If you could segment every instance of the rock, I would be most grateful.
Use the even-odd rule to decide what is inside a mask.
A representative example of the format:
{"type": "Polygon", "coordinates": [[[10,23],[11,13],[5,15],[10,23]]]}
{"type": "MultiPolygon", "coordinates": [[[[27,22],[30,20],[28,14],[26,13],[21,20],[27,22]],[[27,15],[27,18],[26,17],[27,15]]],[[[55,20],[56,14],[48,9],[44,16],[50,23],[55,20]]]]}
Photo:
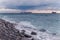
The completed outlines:
{"type": "Polygon", "coordinates": [[[34,38],[30,39],[33,40],[34,40],[34,38]]]}
{"type": "Polygon", "coordinates": [[[21,30],[21,34],[25,35],[23,34],[25,34],[25,30],[21,30]]]}
{"type": "MultiPolygon", "coordinates": [[[[14,23],[11,23],[6,21],[2,19],[0,19],[0,40],[31,40],[32,36],[25,33],[25,30],[21,30],[21,32],[17,29],[15,27],[14,23]]],[[[35,35],[36,35],[36,32],[33,32],[30,34],[35,35]]],[[[32,40],[34,40],[33,38],[32,40]]]]}
{"type": "Polygon", "coordinates": [[[23,35],[27,38],[31,38],[32,36],[27,34],[23,35]]]}
{"type": "Polygon", "coordinates": [[[31,35],[37,35],[37,33],[35,32],[31,32],[31,35]]]}
{"type": "Polygon", "coordinates": [[[47,31],[45,29],[41,29],[38,31],[45,32],[47,31]]]}
{"type": "Polygon", "coordinates": [[[20,33],[16,28],[15,30],[15,25],[14,27],[13,23],[8,22],[4,20],[0,19],[0,39],[3,40],[20,40],[22,35],[20,33]]]}
{"type": "Polygon", "coordinates": [[[52,35],[56,35],[56,33],[52,33],[52,35]]]}
{"type": "Polygon", "coordinates": [[[25,38],[20,39],[23,40],[32,40],[29,38],[23,37],[25,38]]]}
{"type": "Polygon", "coordinates": [[[25,31],[26,30],[21,30],[21,33],[22,37],[31,38],[31,35],[26,34],[25,31]]]}

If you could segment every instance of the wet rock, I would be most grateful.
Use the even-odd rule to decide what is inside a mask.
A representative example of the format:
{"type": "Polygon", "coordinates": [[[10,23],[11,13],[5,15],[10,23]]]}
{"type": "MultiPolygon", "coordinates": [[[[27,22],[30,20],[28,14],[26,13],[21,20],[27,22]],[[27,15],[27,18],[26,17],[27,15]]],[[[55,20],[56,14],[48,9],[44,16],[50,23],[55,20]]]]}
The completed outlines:
{"type": "Polygon", "coordinates": [[[21,30],[21,33],[22,37],[31,38],[31,35],[29,35],[25,33],[26,31],[25,30],[21,30]]]}
{"type": "Polygon", "coordinates": [[[26,34],[25,33],[24,37],[29,38],[31,38],[33,36],[26,34]]]}
{"type": "Polygon", "coordinates": [[[56,35],[56,33],[52,33],[52,35],[56,35]]]}
{"type": "Polygon", "coordinates": [[[45,29],[41,29],[38,31],[45,32],[47,31],[45,29]]]}
{"type": "Polygon", "coordinates": [[[25,35],[23,34],[25,34],[25,30],[21,30],[21,34],[25,35]]]}
{"type": "Polygon", "coordinates": [[[30,39],[33,40],[34,40],[34,38],[30,39]]]}
{"type": "Polygon", "coordinates": [[[35,32],[31,32],[31,35],[37,35],[37,33],[35,32]]]}

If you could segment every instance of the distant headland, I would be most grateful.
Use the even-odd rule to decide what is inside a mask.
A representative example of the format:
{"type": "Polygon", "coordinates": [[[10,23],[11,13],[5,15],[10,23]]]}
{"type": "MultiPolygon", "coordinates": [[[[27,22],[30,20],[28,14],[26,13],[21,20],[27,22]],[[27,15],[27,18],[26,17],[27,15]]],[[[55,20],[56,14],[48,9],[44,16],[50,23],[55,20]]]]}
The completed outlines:
{"type": "MultiPolygon", "coordinates": [[[[21,12],[21,14],[32,14],[34,12],[21,12]]],[[[52,14],[56,14],[56,12],[51,12],[52,14]]],[[[41,13],[36,13],[39,14],[41,13]]],[[[42,13],[43,13],[43,12],[42,11],[42,13]]]]}

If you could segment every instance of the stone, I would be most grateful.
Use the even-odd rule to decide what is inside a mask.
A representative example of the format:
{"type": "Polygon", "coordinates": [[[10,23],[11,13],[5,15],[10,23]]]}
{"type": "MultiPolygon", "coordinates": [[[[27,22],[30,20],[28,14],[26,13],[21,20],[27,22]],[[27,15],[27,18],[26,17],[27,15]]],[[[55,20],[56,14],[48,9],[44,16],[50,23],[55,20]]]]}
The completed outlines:
{"type": "Polygon", "coordinates": [[[30,39],[33,40],[34,40],[34,38],[30,39]]]}
{"type": "Polygon", "coordinates": [[[25,33],[24,37],[29,38],[31,38],[33,36],[26,34],[25,33]]]}
{"type": "Polygon", "coordinates": [[[31,32],[31,35],[37,35],[37,33],[35,32],[31,32]]]}
{"type": "Polygon", "coordinates": [[[21,30],[21,34],[25,35],[23,34],[25,34],[25,30],[21,30]]]}
{"type": "Polygon", "coordinates": [[[41,29],[38,31],[45,32],[47,31],[45,29],[41,29]]]}
{"type": "Polygon", "coordinates": [[[52,33],[52,35],[56,35],[56,33],[52,33]]]}
{"type": "Polygon", "coordinates": [[[20,32],[17,31],[19,30],[15,29],[15,26],[13,24],[13,23],[8,22],[2,19],[0,19],[0,39],[3,40],[20,40],[21,38],[20,32]]]}
{"type": "MultiPolygon", "coordinates": [[[[20,30],[16,29],[15,25],[16,27],[16,25],[13,24],[15,23],[11,23],[2,19],[0,19],[0,40],[31,40],[32,36],[32,35],[30,35],[26,34],[25,30],[21,30],[21,33],[20,30]]],[[[37,35],[36,34],[36,32],[32,32],[33,35],[37,35]]],[[[34,40],[33,38],[32,40],[34,40]]]]}

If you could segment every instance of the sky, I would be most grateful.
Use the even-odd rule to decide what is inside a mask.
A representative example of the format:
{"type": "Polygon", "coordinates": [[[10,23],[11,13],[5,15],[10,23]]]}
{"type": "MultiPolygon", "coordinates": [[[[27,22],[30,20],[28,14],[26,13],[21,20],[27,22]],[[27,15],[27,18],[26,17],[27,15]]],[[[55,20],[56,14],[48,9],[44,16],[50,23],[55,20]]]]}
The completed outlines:
{"type": "Polygon", "coordinates": [[[3,9],[7,9],[11,10],[9,9],[13,10],[12,9],[25,11],[26,10],[43,10],[41,9],[46,10],[46,9],[55,10],[60,10],[60,0],[0,0],[0,10],[3,9]]]}

